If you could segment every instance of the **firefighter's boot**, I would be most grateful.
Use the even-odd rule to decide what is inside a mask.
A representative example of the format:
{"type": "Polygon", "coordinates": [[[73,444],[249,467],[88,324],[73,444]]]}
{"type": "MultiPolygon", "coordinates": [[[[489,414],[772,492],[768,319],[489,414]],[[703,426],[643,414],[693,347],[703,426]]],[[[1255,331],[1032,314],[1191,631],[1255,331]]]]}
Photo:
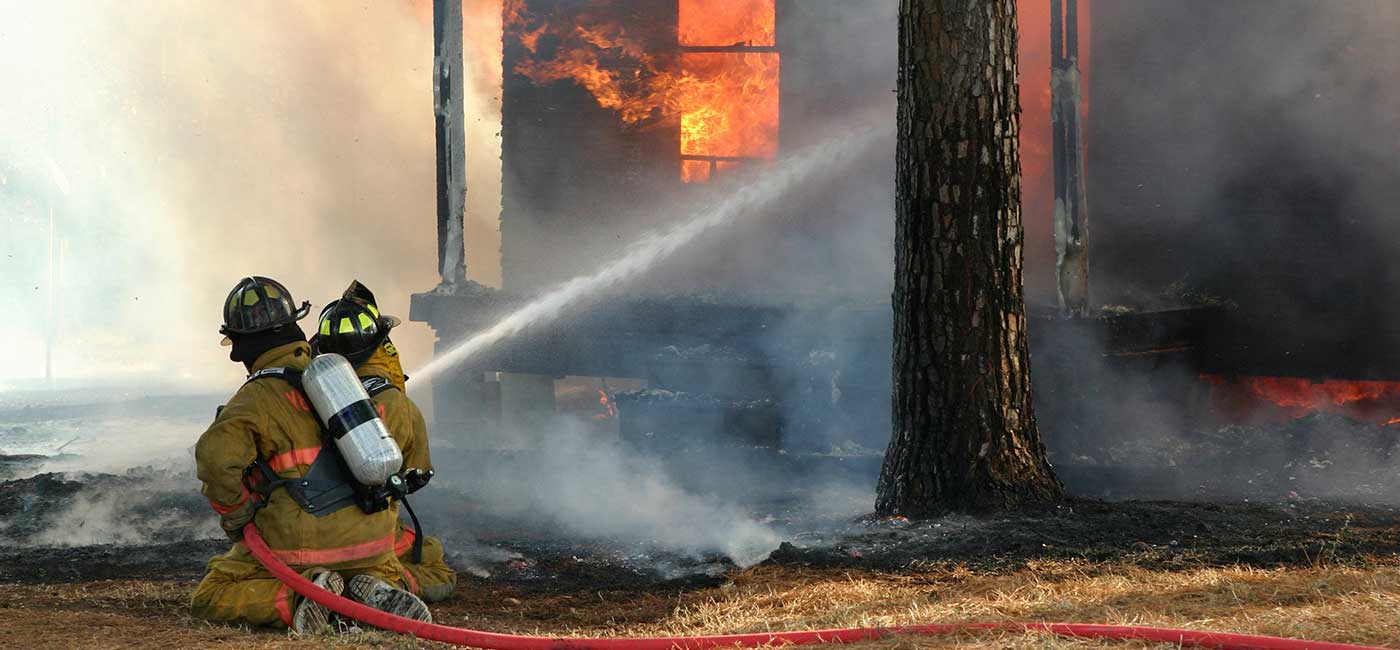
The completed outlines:
{"type": "Polygon", "coordinates": [[[379,578],[366,574],[360,574],[351,578],[346,591],[352,599],[378,610],[406,618],[431,623],[432,617],[427,605],[411,592],[396,588],[379,578]]]}
{"type": "MultiPolygon", "coordinates": [[[[293,614],[290,626],[292,630],[301,635],[313,635],[325,633],[330,629],[330,609],[308,598],[302,597],[293,614]]],[[[312,569],[310,579],[312,583],[336,595],[340,595],[344,589],[344,580],[338,573],[324,569],[312,569]]]]}

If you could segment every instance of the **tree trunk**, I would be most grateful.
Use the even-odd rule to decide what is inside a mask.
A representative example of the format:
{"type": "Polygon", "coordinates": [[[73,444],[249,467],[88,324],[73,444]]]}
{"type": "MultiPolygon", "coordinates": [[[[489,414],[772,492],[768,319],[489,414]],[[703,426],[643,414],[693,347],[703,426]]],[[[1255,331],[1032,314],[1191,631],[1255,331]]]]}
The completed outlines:
{"type": "Polygon", "coordinates": [[[946,512],[1003,509],[1057,499],[1063,491],[1049,466],[1032,409],[1023,293],[1017,65],[1016,0],[901,0],[899,38],[896,269],[894,294],[893,429],[878,488],[877,513],[921,518],[946,512]]]}

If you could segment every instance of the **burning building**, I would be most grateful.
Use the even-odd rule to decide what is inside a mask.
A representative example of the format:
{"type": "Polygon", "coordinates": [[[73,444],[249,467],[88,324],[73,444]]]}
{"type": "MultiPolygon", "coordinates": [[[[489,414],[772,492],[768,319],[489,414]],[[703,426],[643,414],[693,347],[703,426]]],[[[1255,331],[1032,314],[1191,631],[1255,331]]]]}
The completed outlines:
{"type": "MultiPolygon", "coordinates": [[[[1166,393],[1186,411],[1240,412],[1255,401],[1291,416],[1333,405],[1381,424],[1399,416],[1391,336],[1380,324],[1394,320],[1387,296],[1394,279],[1383,242],[1391,152],[1365,134],[1398,133],[1378,98],[1395,59],[1362,54],[1388,45],[1364,22],[1368,10],[1295,3],[1146,0],[1079,4],[1078,16],[1052,17],[1063,2],[1021,3],[1022,126],[1028,298],[1038,325],[1030,333],[1046,437],[1094,418],[1078,405],[1111,402],[1126,387],[1166,393]],[[1052,47],[1064,55],[1066,44],[1050,35],[1072,27],[1084,112],[1082,181],[1089,198],[1073,228],[1095,224],[1091,240],[1092,318],[1064,318],[1058,308],[1052,217],[1063,190],[1050,141],[1067,137],[1055,121],[1051,88],[1068,70],[1051,73],[1052,47]],[[1268,26],[1311,22],[1335,31],[1300,44],[1268,26]]],[[[618,256],[636,236],[676,218],[673,209],[744,177],[873,107],[893,115],[895,3],[815,0],[505,0],[503,9],[501,248],[503,287],[500,291],[453,283],[414,297],[412,317],[432,324],[443,347],[489,324],[524,298],[618,256]]],[[[626,290],[499,345],[434,385],[439,425],[477,430],[497,426],[501,405],[526,400],[548,409],[555,376],[639,378],[653,389],[607,401],[621,411],[625,436],[691,421],[696,429],[745,429],[763,445],[800,438],[821,446],[848,440],[879,449],[887,436],[892,157],[883,149],[867,160],[852,161],[840,180],[787,199],[778,214],[738,225],[719,248],[679,256],[626,290]],[[496,372],[541,377],[496,383],[496,372]]]]}
{"type": "MultiPolygon", "coordinates": [[[[892,5],[873,14],[839,1],[750,0],[610,1],[510,0],[504,3],[502,122],[503,205],[501,214],[503,290],[439,291],[415,297],[413,317],[433,324],[445,344],[482,325],[524,296],[595,268],[640,234],[675,219],[674,204],[687,204],[731,179],[750,178],[785,150],[813,141],[844,116],[867,109],[872,97],[893,107],[893,47],[872,54],[850,50],[880,19],[893,25],[892,5]]],[[[742,242],[724,251],[679,257],[629,291],[627,300],[611,299],[492,351],[455,386],[438,389],[435,404],[459,404],[462,389],[479,396],[474,406],[454,414],[438,408],[440,420],[470,422],[479,406],[533,391],[536,403],[552,398],[552,378],[563,374],[634,378],[708,403],[741,404],[771,415],[766,405],[783,401],[798,380],[774,369],[805,364],[827,323],[791,309],[803,296],[834,290],[847,298],[872,283],[888,284],[887,270],[825,243],[822,232],[862,227],[868,220],[866,194],[892,176],[891,163],[879,160],[819,197],[793,200],[784,208],[785,229],[749,228],[742,242]],[[542,376],[541,381],[510,377],[502,386],[479,380],[483,370],[542,376]],[[840,276],[792,273],[835,262],[853,270],[840,276]],[[806,343],[778,341],[778,334],[803,332],[806,343]]],[[[886,357],[877,338],[866,359],[886,357]]],[[[843,309],[843,318],[881,318],[843,309]]]]}

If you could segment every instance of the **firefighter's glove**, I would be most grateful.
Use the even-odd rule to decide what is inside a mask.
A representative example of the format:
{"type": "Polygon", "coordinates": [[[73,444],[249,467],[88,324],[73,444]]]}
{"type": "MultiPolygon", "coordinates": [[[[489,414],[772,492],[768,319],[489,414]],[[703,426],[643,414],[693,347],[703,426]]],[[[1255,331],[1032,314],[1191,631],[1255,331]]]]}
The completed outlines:
{"type": "Polygon", "coordinates": [[[229,539],[236,543],[242,541],[244,526],[253,520],[257,509],[256,499],[249,498],[237,508],[221,516],[220,525],[229,539]]]}
{"type": "Polygon", "coordinates": [[[427,485],[434,475],[434,470],[424,470],[413,468],[404,472],[403,477],[407,494],[414,493],[427,485]]]}

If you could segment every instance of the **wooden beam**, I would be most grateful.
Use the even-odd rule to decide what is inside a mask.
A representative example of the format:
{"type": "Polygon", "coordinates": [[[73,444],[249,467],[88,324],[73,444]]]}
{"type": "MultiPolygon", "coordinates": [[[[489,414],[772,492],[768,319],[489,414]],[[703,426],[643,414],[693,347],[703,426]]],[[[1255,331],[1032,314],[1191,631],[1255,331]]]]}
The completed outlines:
{"type": "Polygon", "coordinates": [[[463,97],[464,90],[463,31],[461,0],[434,0],[433,10],[434,43],[435,49],[433,73],[436,145],[438,262],[443,285],[454,285],[464,282],[466,269],[463,234],[466,186],[465,173],[465,147],[463,97]]]}
{"type": "Polygon", "coordinates": [[[1057,294],[1062,313],[1073,316],[1088,316],[1090,312],[1089,283],[1088,219],[1084,177],[1083,143],[1080,134],[1081,86],[1078,62],[1078,23],[1077,0],[1051,0],[1051,70],[1054,197],[1053,229],[1056,249],[1057,294]]]}

